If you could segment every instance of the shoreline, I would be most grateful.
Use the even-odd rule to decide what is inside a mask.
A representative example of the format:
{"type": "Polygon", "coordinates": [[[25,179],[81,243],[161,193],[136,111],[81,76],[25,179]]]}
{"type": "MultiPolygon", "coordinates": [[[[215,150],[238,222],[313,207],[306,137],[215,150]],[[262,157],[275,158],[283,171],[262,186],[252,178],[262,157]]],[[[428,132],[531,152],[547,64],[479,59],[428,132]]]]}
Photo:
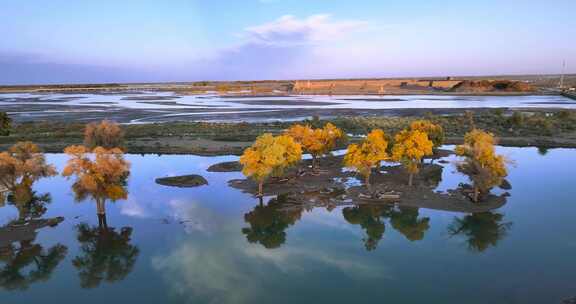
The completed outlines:
{"type": "MultiPolygon", "coordinates": [[[[349,137],[349,142],[359,141],[362,135],[375,128],[382,128],[386,134],[391,135],[408,126],[415,119],[430,119],[444,127],[446,135],[445,145],[462,144],[464,134],[470,129],[465,112],[448,115],[421,114],[404,117],[375,116],[371,117],[354,116],[320,120],[307,120],[251,123],[241,122],[236,123],[230,122],[223,123],[211,122],[173,122],[123,125],[125,136],[125,149],[128,154],[187,154],[208,156],[225,155],[239,155],[260,135],[264,133],[280,134],[294,123],[308,124],[318,127],[330,122],[342,129],[349,137]]],[[[549,111],[543,112],[507,111],[493,111],[475,112],[474,117],[477,127],[495,134],[499,139],[498,145],[514,147],[536,147],[541,149],[564,148],[576,148],[576,111],[549,111]],[[515,122],[516,116],[521,117],[521,122],[515,122]]],[[[34,123],[15,123],[12,135],[0,137],[0,150],[4,150],[18,141],[31,141],[37,144],[47,153],[61,153],[66,146],[82,144],[83,138],[84,123],[78,122],[47,121],[34,123]]],[[[342,149],[346,146],[340,146],[335,149],[342,149]]]]}

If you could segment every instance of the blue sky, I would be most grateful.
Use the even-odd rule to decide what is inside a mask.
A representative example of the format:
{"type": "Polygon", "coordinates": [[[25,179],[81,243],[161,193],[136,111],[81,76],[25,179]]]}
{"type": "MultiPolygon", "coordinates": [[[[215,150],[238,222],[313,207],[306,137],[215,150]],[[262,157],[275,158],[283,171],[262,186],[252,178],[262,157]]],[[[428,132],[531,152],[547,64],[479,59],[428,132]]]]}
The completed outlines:
{"type": "Polygon", "coordinates": [[[377,1],[305,0],[176,0],[167,1],[147,0],[98,0],[88,1],[52,0],[4,0],[0,6],[0,84],[100,82],[179,81],[208,80],[332,78],[371,77],[559,73],[562,60],[568,61],[568,72],[576,72],[576,0],[551,0],[547,1],[513,0],[454,1],[448,0],[377,1]]]}

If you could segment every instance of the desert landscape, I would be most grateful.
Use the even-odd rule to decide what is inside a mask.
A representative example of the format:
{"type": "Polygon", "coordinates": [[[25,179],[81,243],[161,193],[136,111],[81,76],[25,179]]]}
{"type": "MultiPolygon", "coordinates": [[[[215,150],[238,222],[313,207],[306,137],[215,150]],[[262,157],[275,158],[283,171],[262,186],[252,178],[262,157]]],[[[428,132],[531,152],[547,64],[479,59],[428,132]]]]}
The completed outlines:
{"type": "Polygon", "coordinates": [[[0,53],[0,303],[119,303],[232,304],[355,303],[576,304],[576,266],[574,161],[576,157],[576,56],[574,1],[432,1],[183,0],[163,1],[26,1],[3,2],[0,53]]]}

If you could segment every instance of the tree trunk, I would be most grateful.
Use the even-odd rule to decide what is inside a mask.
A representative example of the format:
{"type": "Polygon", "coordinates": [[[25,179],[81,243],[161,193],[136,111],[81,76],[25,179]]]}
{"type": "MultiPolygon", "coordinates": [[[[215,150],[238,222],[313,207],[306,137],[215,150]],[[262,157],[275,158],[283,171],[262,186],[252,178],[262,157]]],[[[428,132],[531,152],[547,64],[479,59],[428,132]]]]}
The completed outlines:
{"type": "Polygon", "coordinates": [[[261,181],[260,183],[259,181],[258,188],[258,196],[261,197],[263,196],[263,181],[261,181]]]}
{"type": "Polygon", "coordinates": [[[18,221],[21,222],[25,222],[26,218],[26,213],[24,207],[19,207],[18,210],[19,215],[18,217],[18,221]]]}
{"type": "Polygon", "coordinates": [[[105,199],[99,198],[96,199],[97,205],[97,214],[100,215],[104,215],[106,213],[105,208],[105,199]]]}
{"type": "Polygon", "coordinates": [[[379,175],[380,174],[381,162],[382,161],[378,161],[376,164],[376,171],[379,175]]]}
{"type": "Polygon", "coordinates": [[[315,172],[316,172],[317,166],[317,156],[313,154],[312,157],[312,171],[315,172]]]}
{"type": "Polygon", "coordinates": [[[479,190],[478,186],[474,185],[473,200],[476,203],[478,203],[479,199],[479,190]]]}
{"type": "Polygon", "coordinates": [[[108,229],[107,223],[106,214],[98,214],[99,226],[100,229],[104,231],[107,231],[108,229]]]}
{"type": "Polygon", "coordinates": [[[410,173],[409,176],[409,181],[408,185],[411,186],[413,185],[413,178],[414,174],[412,173],[410,173]]]}
{"type": "Polygon", "coordinates": [[[368,173],[365,177],[365,182],[367,189],[370,194],[372,194],[372,190],[370,182],[370,174],[368,173]]]}

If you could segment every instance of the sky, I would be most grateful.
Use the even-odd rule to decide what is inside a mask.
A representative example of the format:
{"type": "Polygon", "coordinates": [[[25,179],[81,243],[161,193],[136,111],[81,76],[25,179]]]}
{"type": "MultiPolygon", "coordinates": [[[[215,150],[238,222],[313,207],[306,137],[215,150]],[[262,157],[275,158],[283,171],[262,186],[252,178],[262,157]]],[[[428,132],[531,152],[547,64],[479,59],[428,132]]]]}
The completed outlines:
{"type": "Polygon", "coordinates": [[[380,0],[141,0],[89,0],[81,1],[59,0],[1,0],[0,9],[0,84],[84,83],[286,79],[384,77],[531,74],[561,73],[563,60],[567,63],[566,72],[576,73],[576,0],[485,0],[481,1],[427,0],[396,1],[380,0]]]}

